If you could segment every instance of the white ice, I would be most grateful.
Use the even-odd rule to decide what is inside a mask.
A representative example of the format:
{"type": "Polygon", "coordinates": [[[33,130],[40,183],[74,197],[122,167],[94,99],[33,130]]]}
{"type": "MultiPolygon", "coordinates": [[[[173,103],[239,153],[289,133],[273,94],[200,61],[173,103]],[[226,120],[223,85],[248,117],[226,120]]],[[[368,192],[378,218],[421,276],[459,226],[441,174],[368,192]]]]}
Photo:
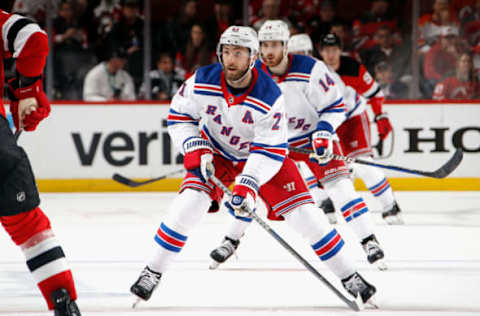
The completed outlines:
{"type": "MultiPolygon", "coordinates": [[[[223,213],[206,215],[201,225],[190,235],[186,246],[150,300],[142,304],[134,312],[130,307],[134,299],[129,292],[129,286],[134,282],[154,247],[153,237],[174,195],[165,193],[70,194],[42,194],[42,207],[49,216],[71,265],[79,294],[78,302],[83,314],[95,316],[126,315],[150,316],[157,315],[255,315],[388,315],[453,316],[480,315],[480,192],[398,192],[396,196],[403,211],[406,226],[388,226],[382,220],[376,203],[364,193],[370,205],[377,235],[386,252],[389,271],[381,272],[366,263],[363,253],[352,233],[344,223],[338,226],[361,273],[377,287],[378,310],[368,310],[358,313],[351,311],[317,279],[301,265],[255,222],[251,225],[238,251],[238,259],[232,260],[214,271],[208,270],[210,252],[222,239],[231,217],[223,213]]],[[[0,235],[0,315],[53,315],[46,307],[26,267],[22,253],[3,231],[0,235]]],[[[340,282],[326,269],[303,240],[282,223],[268,223],[336,286],[341,289],[340,282]]]]}

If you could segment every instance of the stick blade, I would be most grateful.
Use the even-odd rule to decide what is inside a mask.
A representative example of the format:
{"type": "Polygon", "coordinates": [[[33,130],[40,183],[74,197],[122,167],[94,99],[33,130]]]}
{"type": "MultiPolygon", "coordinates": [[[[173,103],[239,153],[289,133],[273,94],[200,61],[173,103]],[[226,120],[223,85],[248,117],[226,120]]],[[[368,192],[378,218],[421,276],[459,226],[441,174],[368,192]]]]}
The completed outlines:
{"type": "Polygon", "coordinates": [[[115,173],[112,177],[113,180],[117,182],[125,185],[131,187],[137,187],[138,185],[137,183],[117,173],[115,173]]]}
{"type": "Polygon", "coordinates": [[[463,159],[463,151],[461,148],[457,148],[457,149],[454,154],[447,163],[437,170],[432,173],[432,176],[436,178],[444,178],[451,174],[459,165],[463,159]]]}

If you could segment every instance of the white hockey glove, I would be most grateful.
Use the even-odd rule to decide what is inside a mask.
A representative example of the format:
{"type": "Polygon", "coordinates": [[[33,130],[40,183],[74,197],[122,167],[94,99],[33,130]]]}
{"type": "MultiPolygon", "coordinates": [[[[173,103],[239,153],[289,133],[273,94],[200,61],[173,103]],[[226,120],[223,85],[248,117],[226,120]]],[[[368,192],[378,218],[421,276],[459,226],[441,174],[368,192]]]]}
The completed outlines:
{"type": "Polygon", "coordinates": [[[310,160],[319,164],[323,166],[327,164],[333,157],[333,135],[329,131],[325,130],[321,130],[313,133],[311,142],[313,147],[314,153],[310,155],[310,160]]]}
{"type": "Polygon", "coordinates": [[[224,204],[229,210],[229,211],[234,213],[235,216],[240,217],[248,217],[248,213],[246,209],[251,211],[255,211],[256,202],[256,198],[259,187],[257,181],[254,177],[248,175],[242,174],[237,177],[232,192],[232,196],[230,200],[224,204]]]}
{"type": "Polygon", "coordinates": [[[190,137],[183,144],[185,152],[184,161],[184,165],[187,170],[195,175],[200,178],[203,182],[207,182],[212,174],[214,174],[215,170],[213,164],[213,151],[209,141],[204,139],[200,137],[190,137]]]}

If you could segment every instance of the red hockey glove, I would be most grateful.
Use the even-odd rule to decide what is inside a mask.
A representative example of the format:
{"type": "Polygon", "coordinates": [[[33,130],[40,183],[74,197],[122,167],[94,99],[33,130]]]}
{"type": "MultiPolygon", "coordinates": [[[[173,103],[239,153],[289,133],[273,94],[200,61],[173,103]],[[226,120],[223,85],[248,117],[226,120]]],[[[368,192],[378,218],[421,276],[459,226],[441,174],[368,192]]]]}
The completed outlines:
{"type": "Polygon", "coordinates": [[[313,133],[311,142],[313,149],[315,153],[310,155],[310,160],[319,164],[323,166],[327,164],[333,158],[332,153],[333,155],[333,135],[329,131],[325,130],[320,130],[313,133]]]}
{"type": "Polygon", "coordinates": [[[375,123],[377,124],[377,128],[380,140],[384,140],[392,130],[392,126],[389,120],[387,113],[382,113],[375,116],[375,123]]]}
{"type": "Polygon", "coordinates": [[[11,110],[15,126],[18,129],[22,128],[27,131],[33,131],[44,118],[48,117],[50,110],[50,103],[43,90],[43,86],[41,78],[36,79],[33,83],[27,86],[19,87],[19,82],[17,78],[13,78],[8,81],[8,95],[12,101],[11,110]]]}
{"type": "Polygon", "coordinates": [[[225,205],[230,212],[237,217],[244,218],[249,215],[246,209],[248,209],[251,211],[255,211],[256,197],[259,187],[257,181],[254,177],[247,175],[242,174],[237,177],[232,192],[232,196],[229,202],[225,202],[225,205]]]}
{"type": "Polygon", "coordinates": [[[213,153],[211,145],[208,141],[200,137],[190,137],[183,144],[185,152],[184,161],[184,165],[187,170],[195,175],[200,178],[203,182],[207,182],[211,175],[214,174],[213,157],[213,153]]]}

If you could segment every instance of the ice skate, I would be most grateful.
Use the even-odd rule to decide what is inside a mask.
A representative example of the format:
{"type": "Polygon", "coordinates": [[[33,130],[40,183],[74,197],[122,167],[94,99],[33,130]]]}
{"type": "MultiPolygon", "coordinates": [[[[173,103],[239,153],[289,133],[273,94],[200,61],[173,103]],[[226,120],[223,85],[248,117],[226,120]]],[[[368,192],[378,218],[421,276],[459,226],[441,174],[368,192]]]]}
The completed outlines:
{"type": "Polygon", "coordinates": [[[130,290],[132,294],[136,295],[138,298],[131,308],[135,308],[141,300],[147,301],[151,296],[154,290],[158,284],[160,280],[162,274],[153,271],[147,266],[146,266],[135,283],[131,286],[130,290]]]}
{"type": "Polygon", "coordinates": [[[402,219],[401,211],[397,203],[395,202],[392,208],[389,210],[382,213],[382,218],[390,225],[400,225],[404,224],[403,217],[402,219]]]}
{"type": "Polygon", "coordinates": [[[215,269],[222,263],[223,263],[234,254],[240,242],[239,240],[235,240],[228,237],[225,237],[221,245],[213,250],[210,254],[210,256],[213,260],[209,268],[211,269],[215,269]]]}
{"type": "Polygon", "coordinates": [[[51,293],[51,298],[54,304],[54,316],[81,316],[79,309],[75,301],[71,300],[69,293],[66,289],[61,288],[51,293]]]}
{"type": "Polygon", "coordinates": [[[334,207],[332,202],[331,199],[327,198],[328,199],[323,200],[320,206],[320,207],[324,212],[328,219],[330,224],[337,224],[337,220],[334,207]]]}
{"type": "Polygon", "coordinates": [[[367,305],[375,308],[379,308],[378,307],[373,296],[376,292],[376,288],[372,285],[365,281],[359,273],[356,272],[348,277],[342,280],[342,284],[349,293],[356,298],[360,295],[362,302],[367,305]]]}
{"type": "Polygon", "coordinates": [[[370,236],[364,239],[361,243],[364,250],[367,255],[367,259],[370,263],[375,265],[378,269],[382,271],[387,270],[387,266],[384,261],[384,253],[376,239],[375,235],[370,235],[370,236]]]}

